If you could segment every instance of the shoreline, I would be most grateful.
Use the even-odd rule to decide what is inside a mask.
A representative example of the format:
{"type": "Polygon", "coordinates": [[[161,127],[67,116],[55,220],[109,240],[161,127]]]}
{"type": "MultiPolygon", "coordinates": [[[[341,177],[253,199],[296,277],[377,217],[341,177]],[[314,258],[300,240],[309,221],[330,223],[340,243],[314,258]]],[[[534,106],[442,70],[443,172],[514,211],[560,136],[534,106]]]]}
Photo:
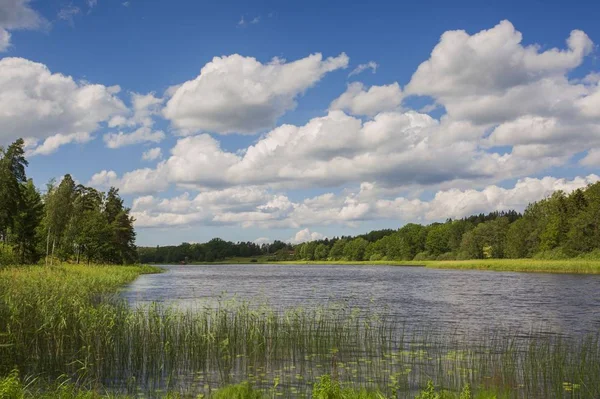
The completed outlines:
{"type": "MultiPolygon", "coordinates": [[[[424,267],[438,269],[519,272],[564,274],[600,274],[600,260],[577,259],[555,260],[525,259],[501,259],[438,261],[307,261],[303,260],[293,261],[264,261],[258,260],[253,262],[245,258],[241,259],[234,258],[216,262],[197,262],[180,265],[185,266],[228,265],[327,265],[371,266],[424,267]]],[[[158,266],[167,264],[152,264],[158,266]]]]}

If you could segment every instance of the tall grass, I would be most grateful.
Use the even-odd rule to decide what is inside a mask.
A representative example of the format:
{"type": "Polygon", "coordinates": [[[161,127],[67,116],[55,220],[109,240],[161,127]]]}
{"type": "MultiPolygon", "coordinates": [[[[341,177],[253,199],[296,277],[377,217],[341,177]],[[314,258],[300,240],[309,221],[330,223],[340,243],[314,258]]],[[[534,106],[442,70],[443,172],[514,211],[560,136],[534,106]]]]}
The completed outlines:
{"type": "Polygon", "coordinates": [[[495,332],[474,337],[416,328],[401,324],[384,313],[364,313],[342,306],[281,311],[248,303],[220,302],[214,306],[180,309],[155,304],[132,310],[114,294],[121,285],[152,269],[133,267],[108,267],[61,266],[51,268],[35,267],[0,270],[0,375],[8,375],[15,367],[25,376],[35,376],[36,385],[52,384],[58,378],[67,379],[78,389],[134,395],[149,393],[159,397],[167,392],[212,395],[222,387],[245,382],[268,397],[307,397],[314,393],[314,383],[327,376],[341,388],[356,392],[378,392],[386,397],[414,397],[433,380],[436,389],[457,397],[468,383],[476,393],[487,391],[506,392],[508,398],[595,397],[600,396],[600,334],[576,340],[546,335],[525,336],[495,332]]]}
{"type": "Polygon", "coordinates": [[[600,259],[591,256],[589,257],[583,257],[559,260],[547,259],[485,259],[463,260],[447,260],[399,261],[388,261],[384,260],[376,261],[299,261],[271,262],[275,264],[314,265],[362,265],[366,266],[375,265],[404,266],[423,266],[432,268],[449,269],[478,270],[501,271],[530,272],[557,273],[596,274],[600,274],[600,259]]]}

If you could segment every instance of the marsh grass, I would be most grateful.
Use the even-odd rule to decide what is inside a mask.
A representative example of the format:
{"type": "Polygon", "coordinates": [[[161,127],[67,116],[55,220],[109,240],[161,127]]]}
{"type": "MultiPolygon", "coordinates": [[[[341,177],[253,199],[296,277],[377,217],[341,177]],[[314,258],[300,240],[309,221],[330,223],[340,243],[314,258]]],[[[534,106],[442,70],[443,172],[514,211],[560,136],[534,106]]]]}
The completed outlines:
{"type": "Polygon", "coordinates": [[[300,261],[278,262],[276,264],[313,265],[361,265],[365,266],[376,265],[403,266],[422,266],[431,268],[448,269],[477,270],[502,271],[527,272],[556,273],[595,274],[600,274],[600,259],[583,257],[581,258],[559,260],[539,259],[488,259],[470,260],[410,261],[300,261]]]}
{"type": "Polygon", "coordinates": [[[466,384],[470,384],[476,396],[486,391],[505,392],[507,398],[598,397],[600,393],[600,350],[599,335],[570,339],[552,335],[491,332],[473,337],[400,324],[385,313],[359,311],[341,305],[283,310],[236,301],[223,301],[211,306],[183,309],[155,304],[132,309],[114,293],[141,273],[156,271],[152,268],[118,267],[59,266],[51,268],[35,267],[0,270],[0,375],[8,375],[15,367],[24,376],[34,376],[32,387],[41,391],[61,377],[78,389],[135,396],[162,397],[169,392],[184,395],[214,395],[234,384],[246,383],[267,397],[310,397],[316,381],[327,376],[347,392],[377,392],[385,397],[414,397],[432,381],[439,392],[458,397],[466,384]]]}

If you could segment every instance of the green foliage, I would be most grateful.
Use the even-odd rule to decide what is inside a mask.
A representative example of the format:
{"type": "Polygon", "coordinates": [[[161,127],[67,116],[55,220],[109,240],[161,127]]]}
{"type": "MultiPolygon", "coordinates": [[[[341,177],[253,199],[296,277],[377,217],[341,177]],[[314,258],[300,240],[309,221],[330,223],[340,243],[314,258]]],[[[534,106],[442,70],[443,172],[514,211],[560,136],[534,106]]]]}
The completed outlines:
{"type": "Polygon", "coordinates": [[[568,195],[560,190],[547,198],[529,205],[522,216],[515,211],[497,212],[475,215],[459,220],[451,220],[426,226],[410,223],[397,230],[380,230],[353,237],[344,237],[306,242],[295,246],[281,242],[261,246],[251,243],[233,243],[215,239],[203,244],[183,244],[175,246],[138,249],[140,261],[150,263],[210,262],[221,261],[228,258],[264,256],[266,261],[369,261],[373,262],[426,261],[447,261],[476,259],[531,258],[555,260],[580,257],[600,249],[600,182],[574,191],[568,195]]]}
{"type": "Polygon", "coordinates": [[[319,244],[318,244],[314,251],[314,258],[317,260],[326,260],[329,254],[329,249],[326,244],[321,243],[319,244]]]}
{"type": "Polygon", "coordinates": [[[368,391],[364,389],[356,390],[348,387],[344,388],[339,381],[332,378],[331,375],[326,374],[320,377],[318,381],[314,384],[312,394],[312,399],[385,399],[384,395],[376,391],[368,391]]]}
{"type": "Polygon", "coordinates": [[[429,226],[425,246],[426,251],[435,257],[447,252],[450,251],[449,243],[450,233],[450,229],[451,223],[447,223],[443,224],[436,224],[429,226]]]}
{"type": "Polygon", "coordinates": [[[11,265],[17,264],[18,262],[18,258],[14,252],[12,247],[4,244],[0,243],[0,266],[11,265]]]}
{"type": "MultiPolygon", "coordinates": [[[[131,391],[146,394],[135,382],[144,380],[184,390],[198,388],[195,371],[219,380],[203,391],[207,395],[218,386],[216,393],[228,392],[226,385],[238,378],[247,379],[255,388],[239,386],[231,390],[259,397],[252,391],[260,390],[269,398],[290,394],[277,384],[280,374],[289,388],[289,377],[306,391],[312,388],[323,397],[361,398],[410,397],[409,392],[424,388],[418,382],[431,378],[449,391],[432,392],[456,399],[467,381],[473,385],[473,398],[495,398],[479,391],[481,384],[494,383],[490,388],[511,390],[512,397],[560,397],[565,387],[594,398],[600,394],[600,342],[597,334],[581,340],[563,340],[559,337],[543,335],[526,341],[515,351],[515,336],[485,336],[475,342],[415,331],[405,333],[404,327],[369,311],[361,315],[346,307],[292,309],[284,313],[267,307],[244,303],[220,302],[219,306],[182,309],[155,304],[134,310],[110,294],[143,272],[156,272],[154,268],[134,266],[107,266],[57,265],[51,266],[11,267],[0,270],[0,379],[16,367],[26,376],[39,376],[39,387],[26,383],[26,398],[80,397],[101,398],[95,392],[78,389],[92,388],[104,394],[111,389],[100,384],[115,381],[132,381],[131,391]],[[371,379],[381,392],[357,390],[355,382],[371,379]],[[312,385],[314,374],[330,376],[312,385]],[[352,380],[346,374],[352,369],[352,380]],[[50,396],[57,391],[63,396],[50,396]]],[[[14,391],[16,378],[0,383],[14,391]]]]}
{"type": "Polygon", "coordinates": [[[95,189],[76,184],[70,175],[65,175],[58,186],[52,181],[48,184],[46,194],[42,197],[30,179],[28,182],[25,171],[28,163],[24,155],[24,140],[18,139],[5,150],[0,149],[0,240],[3,246],[0,252],[0,265],[35,263],[45,254],[46,262],[52,264],[55,258],[79,262],[82,257],[89,262],[116,263],[134,263],[137,259],[137,252],[134,244],[135,240],[134,221],[118,194],[118,190],[111,188],[106,196],[95,189]],[[13,247],[12,252],[6,249],[7,244],[13,247]]]}
{"type": "Polygon", "coordinates": [[[19,379],[19,375],[18,370],[12,370],[8,375],[0,380],[0,398],[5,399],[20,399],[24,398],[24,390],[19,379]]]}
{"type": "Polygon", "coordinates": [[[346,243],[343,254],[345,259],[352,261],[359,261],[364,259],[364,256],[369,243],[368,241],[364,239],[359,237],[346,243]]]}
{"type": "MultiPolygon", "coordinates": [[[[316,245],[329,245],[329,260],[366,261],[413,261],[487,259],[511,258],[564,259],[579,257],[600,249],[600,182],[567,194],[559,190],[549,197],[529,205],[522,216],[514,211],[474,215],[460,220],[448,220],[444,223],[436,223],[426,226],[410,223],[395,231],[383,230],[356,237],[344,237],[327,242],[320,242],[316,245]],[[364,238],[369,242],[358,241],[364,238]]],[[[326,259],[305,249],[315,248],[309,242],[296,247],[296,258],[300,260],[321,260],[326,259]]]]}
{"type": "Polygon", "coordinates": [[[340,239],[335,242],[331,248],[329,254],[329,258],[333,260],[340,260],[343,258],[344,254],[344,249],[346,244],[346,240],[342,239],[340,239]]]}
{"type": "Polygon", "coordinates": [[[262,392],[253,388],[252,385],[247,382],[239,384],[226,386],[220,389],[210,395],[210,399],[260,399],[265,398],[262,392]]]}

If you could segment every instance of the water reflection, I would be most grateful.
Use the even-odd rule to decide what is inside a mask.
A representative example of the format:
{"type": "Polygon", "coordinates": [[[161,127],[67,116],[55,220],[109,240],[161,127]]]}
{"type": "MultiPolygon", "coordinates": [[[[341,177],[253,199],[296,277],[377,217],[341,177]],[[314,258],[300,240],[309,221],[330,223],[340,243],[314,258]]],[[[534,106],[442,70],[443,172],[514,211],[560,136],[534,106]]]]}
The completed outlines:
{"type": "Polygon", "coordinates": [[[440,329],[468,328],[469,332],[493,329],[523,330],[538,329],[569,335],[597,332],[600,325],[600,276],[586,275],[563,275],[429,269],[420,267],[291,265],[213,265],[209,266],[165,266],[167,273],[141,276],[122,293],[132,306],[154,301],[168,303],[183,307],[197,306],[209,300],[235,296],[240,299],[266,302],[279,309],[301,306],[310,307],[338,302],[362,309],[377,309],[402,322],[440,329]]]}

